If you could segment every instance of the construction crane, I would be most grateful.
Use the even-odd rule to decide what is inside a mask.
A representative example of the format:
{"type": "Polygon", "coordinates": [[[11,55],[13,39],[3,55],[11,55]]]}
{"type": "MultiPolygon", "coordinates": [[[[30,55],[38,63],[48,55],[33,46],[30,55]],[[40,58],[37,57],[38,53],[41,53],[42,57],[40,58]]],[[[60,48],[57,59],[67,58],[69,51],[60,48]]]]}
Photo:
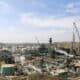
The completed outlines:
{"type": "Polygon", "coordinates": [[[73,25],[78,37],[79,41],[79,45],[78,54],[80,51],[80,36],[79,31],[77,27],[75,22],[74,21],[73,25]]]}
{"type": "Polygon", "coordinates": [[[75,28],[73,26],[73,35],[72,46],[72,51],[71,49],[72,55],[74,53],[75,45],[75,33],[74,32],[75,28]]]}
{"type": "Polygon", "coordinates": [[[73,25],[76,31],[77,35],[79,39],[79,43],[80,41],[80,36],[79,31],[77,27],[75,22],[74,21],[73,25]]]}

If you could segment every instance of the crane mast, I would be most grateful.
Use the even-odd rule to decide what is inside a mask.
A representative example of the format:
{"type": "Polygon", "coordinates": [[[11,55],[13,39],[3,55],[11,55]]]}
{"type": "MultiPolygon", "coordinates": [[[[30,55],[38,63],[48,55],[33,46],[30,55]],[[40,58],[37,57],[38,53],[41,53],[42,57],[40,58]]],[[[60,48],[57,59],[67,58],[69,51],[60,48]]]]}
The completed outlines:
{"type": "Polygon", "coordinates": [[[73,25],[76,31],[77,35],[79,39],[79,43],[80,41],[80,36],[79,31],[77,27],[75,22],[74,21],[73,25]]]}
{"type": "Polygon", "coordinates": [[[73,23],[74,29],[75,29],[79,40],[79,44],[78,53],[80,52],[80,36],[79,31],[77,27],[75,22],[73,23]]]}
{"type": "Polygon", "coordinates": [[[75,46],[75,33],[74,32],[75,28],[73,26],[73,35],[72,44],[71,53],[74,54],[75,46]]]}

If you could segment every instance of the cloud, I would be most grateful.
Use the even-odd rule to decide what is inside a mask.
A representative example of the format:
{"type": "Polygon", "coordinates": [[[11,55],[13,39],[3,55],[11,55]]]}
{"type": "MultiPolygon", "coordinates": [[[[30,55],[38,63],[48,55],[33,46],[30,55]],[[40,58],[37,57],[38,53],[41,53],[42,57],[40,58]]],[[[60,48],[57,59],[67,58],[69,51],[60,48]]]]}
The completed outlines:
{"type": "MultiPolygon", "coordinates": [[[[0,35],[0,42],[18,42],[16,43],[23,42],[37,42],[35,38],[36,35],[38,39],[41,42],[48,42],[48,40],[51,36],[53,38],[53,42],[56,41],[56,42],[61,41],[72,41],[72,32],[73,22],[76,22],[79,29],[80,27],[80,16],[66,16],[62,17],[47,15],[43,16],[39,14],[40,15],[37,15],[31,12],[29,13],[25,12],[27,13],[24,13],[18,12],[16,11],[17,16],[19,16],[20,13],[20,16],[19,21],[18,23],[16,19],[16,24],[18,24],[13,26],[13,23],[11,28],[11,26],[7,27],[5,24],[5,28],[4,26],[3,31],[1,28],[0,33],[1,34],[3,35],[0,35]],[[29,30],[28,32],[28,27],[32,27],[29,29],[34,29],[32,28],[37,29],[35,28],[39,29],[41,28],[41,30],[31,30],[31,31],[29,30]],[[23,26],[27,26],[26,28],[23,26]],[[45,30],[46,28],[49,30],[45,30]],[[62,29],[59,30],[59,28],[60,28],[62,29]],[[67,30],[68,28],[69,30],[69,31],[67,30]],[[43,29],[44,27],[44,30],[42,30],[43,29]],[[56,27],[57,29],[55,29],[56,27]]],[[[0,0],[0,14],[12,13],[11,12],[13,11],[13,7],[9,4],[5,2],[1,2],[0,0]]],[[[74,4],[73,2],[72,4],[68,4],[66,7],[66,12],[71,13],[78,13],[79,11],[77,6],[79,6],[79,3],[74,4]]],[[[30,7],[34,6],[36,6],[32,8],[34,8],[38,6],[40,7],[38,8],[45,8],[48,6],[43,3],[35,2],[34,2],[30,4],[33,4],[29,6],[32,6],[30,7]]],[[[36,13],[35,10],[34,12],[36,13]]]]}
{"type": "Polygon", "coordinates": [[[51,16],[47,16],[41,17],[33,15],[35,14],[28,13],[24,13],[26,14],[22,14],[20,17],[20,23],[23,23],[21,24],[28,26],[26,25],[31,25],[35,27],[56,27],[61,28],[59,27],[64,28],[72,28],[73,21],[74,22],[79,22],[78,19],[79,21],[79,16],[73,16],[65,17],[61,17],[59,18],[55,16],[55,17],[51,16]]]}
{"type": "Polygon", "coordinates": [[[12,11],[14,10],[12,6],[6,2],[0,1],[0,14],[6,14],[14,12],[12,11]]]}
{"type": "Polygon", "coordinates": [[[35,7],[46,8],[48,6],[46,4],[38,1],[32,1],[31,4],[31,6],[35,7]]]}
{"type": "MultiPolygon", "coordinates": [[[[70,30],[69,31],[65,29],[65,30],[63,29],[62,30],[58,30],[56,29],[56,30],[54,28],[53,29],[49,29],[49,30],[40,30],[40,31],[37,31],[35,30],[35,31],[32,31],[32,30],[30,31],[30,30],[27,30],[27,31],[23,29],[23,30],[20,30],[20,27],[23,27],[24,28],[23,26],[20,26],[18,27],[17,25],[15,29],[15,26],[6,26],[5,28],[3,27],[3,29],[0,30],[0,34],[2,34],[2,35],[0,35],[0,42],[8,42],[8,43],[22,43],[22,42],[26,42],[27,43],[28,42],[28,43],[34,43],[34,42],[37,43],[37,40],[35,39],[35,35],[37,37],[40,43],[45,43],[48,42],[49,38],[52,37],[53,38],[53,42],[61,42],[61,41],[72,41],[72,26],[71,26],[71,29],[70,26],[68,28],[70,28],[70,30]]],[[[53,25],[53,24],[49,24],[48,26],[46,25],[46,26],[44,26],[42,25],[42,26],[39,26],[39,27],[42,27],[43,26],[44,27],[46,28],[46,26],[48,27],[49,25],[53,25]]],[[[27,14],[28,15],[28,17],[30,16],[30,17],[33,16],[31,13],[29,14],[29,13],[27,14]]],[[[69,18],[68,17],[66,21],[67,21],[67,24],[64,25],[67,25],[69,23],[69,20],[68,20],[69,18]]],[[[60,27],[60,25],[59,24],[55,24],[55,26],[52,26],[53,27],[57,26],[60,27]]],[[[63,25],[66,18],[65,19],[62,19],[63,23],[60,24],[63,25]]],[[[50,19],[53,20],[53,18],[48,17],[50,19]]],[[[65,26],[63,26],[63,28],[66,28],[67,26],[65,27],[65,26]]],[[[40,25],[38,24],[36,25],[36,27],[38,27],[37,25],[40,25]]],[[[79,40],[76,37],[77,41],[79,40]]],[[[27,25],[26,22],[25,25],[27,25]]],[[[31,27],[31,26],[28,26],[28,27],[31,27]]],[[[71,23],[71,25],[73,24],[71,23]]],[[[46,20],[46,18],[45,19],[46,20]]],[[[42,18],[41,19],[42,19],[42,18]]],[[[58,18],[57,18],[58,19],[58,18]]],[[[71,18],[72,19],[72,18],[71,18]]],[[[35,26],[34,27],[35,27],[35,26]]],[[[27,28],[26,28],[27,29],[27,28]]]]}
{"type": "MultiPolygon", "coordinates": [[[[76,24],[79,30],[80,28],[80,24],[79,20],[80,22],[80,17],[78,16],[67,16],[63,17],[49,16],[43,16],[45,17],[41,16],[43,17],[39,16],[38,16],[32,13],[24,13],[26,14],[22,14],[20,17],[20,23],[26,26],[30,26],[28,27],[33,26],[34,28],[38,27],[36,28],[45,28],[49,27],[47,28],[52,27],[52,29],[46,31],[46,30],[41,31],[40,29],[38,33],[38,31],[34,32],[31,32],[30,36],[31,35],[35,34],[41,42],[48,42],[49,37],[52,37],[55,43],[56,40],[56,42],[61,41],[72,41],[72,36],[73,22],[76,22],[76,24]],[[62,29],[59,30],[60,27],[62,29]],[[56,27],[57,29],[55,29],[56,27]],[[68,29],[70,30],[67,30],[68,29]]],[[[78,38],[76,37],[77,42],[78,40],[78,38]]],[[[76,32],[75,33],[76,35],[76,32]]]]}
{"type": "MultiPolygon", "coordinates": [[[[50,30],[48,31],[44,31],[34,32],[30,31],[32,32],[28,31],[30,32],[16,31],[6,31],[8,32],[4,31],[5,32],[1,31],[0,30],[0,34],[4,34],[2,35],[0,35],[0,39],[1,37],[0,42],[16,43],[24,43],[22,42],[29,43],[37,43],[36,36],[37,38],[38,39],[40,43],[48,43],[50,37],[52,37],[53,41],[53,42],[57,42],[68,41],[72,41],[72,31],[68,32],[69,31],[59,30],[61,31],[54,30],[50,30]]],[[[76,40],[78,41],[77,37],[76,40]]]]}
{"type": "Polygon", "coordinates": [[[40,43],[44,42],[44,43],[48,42],[49,38],[52,37],[53,38],[53,42],[57,41],[55,42],[60,41],[71,41],[72,39],[71,40],[72,36],[71,32],[66,33],[68,32],[66,31],[61,30],[63,31],[59,30],[61,31],[54,30],[44,31],[34,32],[30,31],[32,32],[28,31],[30,32],[18,31],[16,31],[11,29],[9,30],[8,28],[7,32],[3,30],[4,31],[0,30],[0,34],[3,34],[1,35],[0,35],[0,39],[1,37],[0,42],[4,42],[15,43],[26,42],[35,43],[33,42],[37,43],[37,41],[35,37],[36,36],[40,43]],[[63,40],[63,38],[64,38],[64,39],[63,40]]]}
{"type": "Polygon", "coordinates": [[[76,3],[71,3],[66,6],[66,12],[71,13],[80,13],[80,2],[74,2],[76,3]]]}

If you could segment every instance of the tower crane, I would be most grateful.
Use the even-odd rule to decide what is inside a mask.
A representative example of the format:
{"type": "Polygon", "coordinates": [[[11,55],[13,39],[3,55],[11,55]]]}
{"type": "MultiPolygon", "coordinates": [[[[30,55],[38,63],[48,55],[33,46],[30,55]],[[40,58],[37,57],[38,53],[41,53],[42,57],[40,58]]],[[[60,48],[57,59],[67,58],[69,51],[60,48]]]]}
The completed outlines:
{"type": "MultiPolygon", "coordinates": [[[[79,31],[78,28],[77,28],[76,23],[74,22],[73,25],[76,32],[79,40],[79,48],[78,48],[78,51],[80,51],[80,34],[79,34],[79,31]]],[[[79,52],[78,52],[79,53],[79,52]]]]}
{"type": "Polygon", "coordinates": [[[79,31],[77,27],[75,22],[74,21],[73,25],[76,31],[77,35],[79,39],[79,43],[80,41],[80,36],[79,31]]]}

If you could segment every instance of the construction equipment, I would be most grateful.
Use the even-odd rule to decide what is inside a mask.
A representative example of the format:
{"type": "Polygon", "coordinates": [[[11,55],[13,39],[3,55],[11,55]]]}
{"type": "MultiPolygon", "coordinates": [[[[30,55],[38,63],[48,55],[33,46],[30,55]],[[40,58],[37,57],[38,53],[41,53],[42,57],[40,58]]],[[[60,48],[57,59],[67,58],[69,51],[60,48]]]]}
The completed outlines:
{"type": "MultiPolygon", "coordinates": [[[[75,22],[74,21],[73,25],[76,32],[79,40],[79,44],[78,53],[80,53],[80,36],[79,31],[77,27],[75,22]]],[[[74,40],[75,40],[75,39],[74,38],[74,40]]]]}
{"type": "Polygon", "coordinates": [[[80,36],[79,31],[77,27],[75,22],[74,21],[73,25],[76,31],[77,35],[79,39],[79,43],[80,41],[80,36]]]}

